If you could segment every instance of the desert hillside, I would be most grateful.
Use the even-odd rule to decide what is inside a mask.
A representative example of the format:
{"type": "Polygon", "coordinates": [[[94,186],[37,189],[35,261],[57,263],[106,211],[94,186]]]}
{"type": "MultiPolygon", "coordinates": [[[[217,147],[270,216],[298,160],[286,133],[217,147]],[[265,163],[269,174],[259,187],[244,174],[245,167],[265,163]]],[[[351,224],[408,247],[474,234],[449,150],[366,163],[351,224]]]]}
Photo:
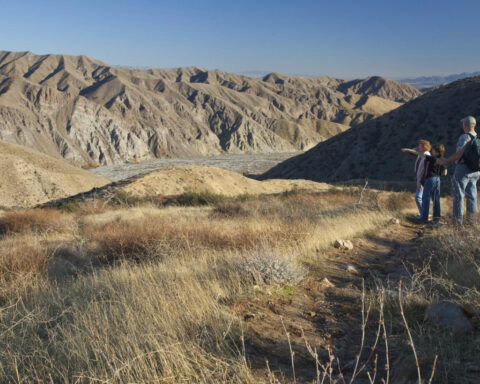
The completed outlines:
{"type": "Polygon", "coordinates": [[[0,142],[0,172],[2,179],[0,183],[0,206],[7,207],[25,207],[72,195],[105,185],[109,180],[72,166],[62,161],[17,145],[0,142]]]}
{"type": "Polygon", "coordinates": [[[349,82],[328,77],[308,78],[289,76],[273,73],[257,79],[216,70],[212,71],[194,67],[165,70],[157,69],[141,70],[111,66],[86,56],[36,55],[29,52],[0,52],[0,140],[30,147],[52,156],[62,157],[73,164],[111,164],[160,157],[198,156],[226,153],[297,151],[304,150],[355,125],[396,108],[402,103],[418,96],[420,92],[408,85],[377,77],[349,82]]]}
{"type": "Polygon", "coordinates": [[[395,110],[375,119],[356,126],[347,131],[319,144],[304,154],[289,159],[273,168],[263,176],[267,178],[299,178],[320,181],[338,181],[368,177],[372,179],[389,180],[411,180],[413,158],[400,152],[401,147],[414,147],[418,139],[427,139],[434,143],[443,143],[446,147],[448,155],[455,151],[455,143],[462,132],[459,120],[467,115],[480,116],[480,77],[473,77],[449,84],[427,93],[395,110]]]}
{"type": "Polygon", "coordinates": [[[273,194],[285,192],[292,190],[305,190],[319,192],[332,188],[326,184],[303,180],[273,180],[259,181],[248,178],[234,172],[214,167],[202,166],[178,166],[155,172],[136,178],[131,182],[126,184],[122,189],[129,194],[137,196],[178,195],[191,191],[215,194],[219,194],[231,197],[249,194],[257,195],[264,194],[273,194]]]}

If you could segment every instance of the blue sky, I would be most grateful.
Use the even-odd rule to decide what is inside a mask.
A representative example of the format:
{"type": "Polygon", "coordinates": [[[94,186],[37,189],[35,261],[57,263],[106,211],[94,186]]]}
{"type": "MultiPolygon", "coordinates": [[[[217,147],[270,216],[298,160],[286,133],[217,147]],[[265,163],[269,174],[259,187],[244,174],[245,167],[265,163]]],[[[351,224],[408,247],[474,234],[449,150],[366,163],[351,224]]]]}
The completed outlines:
{"type": "Polygon", "coordinates": [[[238,72],[254,70],[313,75],[329,75],[344,78],[363,77],[369,75],[381,75],[393,78],[423,75],[439,75],[480,70],[480,1],[414,0],[395,1],[359,0],[354,1],[340,0],[325,1],[295,0],[290,1],[250,0],[156,1],[152,0],[114,1],[0,0],[2,19],[0,26],[0,50],[29,51],[40,54],[49,53],[83,54],[97,58],[111,64],[167,68],[194,65],[206,68],[238,72]]]}

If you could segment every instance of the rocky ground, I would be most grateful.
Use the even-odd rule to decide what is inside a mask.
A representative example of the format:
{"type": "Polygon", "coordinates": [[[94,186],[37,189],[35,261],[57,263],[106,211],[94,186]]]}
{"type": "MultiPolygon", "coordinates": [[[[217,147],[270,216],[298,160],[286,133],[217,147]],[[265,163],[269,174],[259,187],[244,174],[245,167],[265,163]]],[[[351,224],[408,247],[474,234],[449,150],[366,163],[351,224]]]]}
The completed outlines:
{"type": "MultiPolygon", "coordinates": [[[[325,373],[326,381],[332,383],[348,383],[355,371],[360,372],[354,383],[371,383],[365,373],[369,371],[372,378],[377,373],[377,379],[396,384],[418,383],[417,366],[413,352],[407,341],[399,341],[399,328],[405,327],[399,313],[395,319],[389,318],[388,310],[382,315],[392,328],[392,333],[385,340],[378,311],[362,310],[362,302],[368,303],[368,298],[362,297],[365,291],[375,287],[377,294],[381,291],[378,287],[384,287],[385,307],[395,306],[398,301],[400,284],[412,288],[412,279],[424,266],[428,256],[422,247],[424,234],[433,230],[393,218],[390,225],[377,233],[355,240],[342,249],[336,249],[326,254],[322,262],[312,267],[309,278],[302,284],[280,294],[273,294],[269,291],[259,288],[254,296],[242,298],[235,305],[236,311],[247,321],[250,338],[246,339],[246,355],[249,362],[261,378],[268,378],[272,382],[289,382],[318,383],[325,373]],[[319,352],[317,361],[324,365],[319,367],[314,356],[314,348],[324,348],[323,354],[319,352]],[[368,318],[362,331],[363,315],[368,318]],[[320,379],[316,374],[317,368],[320,372],[320,379]],[[331,378],[327,373],[331,367],[331,378]],[[387,376],[387,364],[390,368],[387,376]]],[[[454,336],[459,344],[451,348],[465,348],[468,353],[459,353],[453,365],[457,365],[456,382],[479,383],[480,371],[475,363],[476,355],[480,349],[480,312],[478,306],[473,309],[468,305],[463,307],[453,303],[440,301],[429,304],[424,298],[413,296],[414,305],[408,309],[410,319],[415,311],[419,322],[409,324],[414,335],[428,338],[425,324],[433,325],[448,338],[454,336]]],[[[434,357],[426,357],[423,350],[418,361],[425,381],[429,379],[434,366],[434,357]]],[[[446,356],[440,356],[433,383],[452,382],[442,374],[452,374],[445,365],[446,356]]],[[[413,294],[402,289],[404,297],[413,294]]]]}

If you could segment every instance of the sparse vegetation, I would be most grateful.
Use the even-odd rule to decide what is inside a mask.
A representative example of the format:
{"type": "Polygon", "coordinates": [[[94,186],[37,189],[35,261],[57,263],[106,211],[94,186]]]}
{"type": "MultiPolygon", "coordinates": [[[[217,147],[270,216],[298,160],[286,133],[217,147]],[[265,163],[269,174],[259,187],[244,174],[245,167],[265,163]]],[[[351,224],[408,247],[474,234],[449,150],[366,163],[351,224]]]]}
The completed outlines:
{"type": "Polygon", "coordinates": [[[214,205],[223,202],[228,198],[225,196],[220,194],[216,194],[208,192],[192,192],[188,191],[176,197],[176,204],[183,206],[195,206],[214,205]]]}
{"type": "Polygon", "coordinates": [[[95,169],[99,167],[100,165],[98,163],[90,162],[88,163],[87,163],[83,165],[82,164],[82,169],[87,170],[95,169]]]}
{"type": "MultiPolygon", "coordinates": [[[[270,373],[266,376],[248,363],[255,338],[264,336],[249,328],[249,320],[260,321],[265,314],[259,303],[266,301],[272,312],[279,305],[293,305],[325,273],[321,266],[335,239],[372,236],[389,221],[392,215],[409,207],[411,195],[382,193],[359,187],[344,186],[321,193],[294,192],[272,196],[229,198],[200,194],[189,194],[185,206],[157,205],[145,200],[135,201],[134,205],[111,203],[111,199],[78,202],[73,209],[42,209],[4,213],[0,218],[2,233],[0,240],[0,364],[0,382],[90,382],[94,380],[120,382],[272,383],[273,377],[288,383],[292,370],[280,372],[272,364],[270,373]],[[196,204],[200,197],[207,203],[196,204]]],[[[441,351],[449,336],[436,337],[436,330],[423,321],[424,308],[435,298],[449,298],[460,303],[478,301],[478,276],[472,271],[478,247],[467,237],[459,237],[449,229],[432,234],[426,242],[425,255],[435,254],[436,261],[412,272],[412,281],[405,285],[405,312],[426,373],[431,369],[433,351],[441,351]],[[463,258],[455,258],[452,252],[459,249],[463,258]]],[[[407,340],[393,295],[385,297],[385,329],[395,354],[408,352],[407,340]]],[[[333,384],[339,367],[329,357],[335,336],[318,349],[318,359],[331,365],[333,377],[324,380],[333,384]]],[[[293,344],[293,331],[299,338],[303,334],[286,317],[283,343],[298,351],[301,345],[293,344]]],[[[366,289],[368,300],[375,310],[379,292],[396,288],[370,285],[366,289]]],[[[374,363],[363,356],[360,362],[368,367],[357,374],[363,379],[374,363]]],[[[458,367],[439,358],[439,367],[455,373],[458,367]]],[[[375,324],[365,328],[367,342],[375,328],[375,324]]],[[[346,365],[342,372],[348,376],[354,367],[346,365]]],[[[316,319],[317,314],[306,309],[307,318],[316,319]]],[[[356,301],[350,309],[362,312],[356,301]]],[[[464,349],[475,357],[475,349],[464,349]]],[[[298,382],[314,382],[296,377],[298,382]]],[[[311,373],[315,376],[314,358],[311,373]]]]}
{"type": "Polygon", "coordinates": [[[29,210],[5,212],[0,218],[0,234],[6,234],[10,232],[41,231],[45,232],[53,230],[58,231],[69,225],[69,217],[54,209],[33,209],[29,210]]]}

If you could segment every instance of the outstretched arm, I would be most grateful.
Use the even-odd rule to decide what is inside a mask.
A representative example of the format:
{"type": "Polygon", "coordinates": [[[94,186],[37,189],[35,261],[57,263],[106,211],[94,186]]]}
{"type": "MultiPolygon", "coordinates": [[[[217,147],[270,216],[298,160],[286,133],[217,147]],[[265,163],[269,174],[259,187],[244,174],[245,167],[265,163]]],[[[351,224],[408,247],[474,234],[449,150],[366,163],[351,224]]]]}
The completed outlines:
{"type": "Polygon", "coordinates": [[[437,164],[442,165],[446,165],[453,162],[458,160],[463,156],[465,148],[461,148],[453,155],[446,159],[438,159],[436,162],[437,164]]]}
{"type": "Polygon", "coordinates": [[[417,149],[403,148],[401,150],[402,152],[417,156],[422,156],[423,154],[423,153],[418,151],[417,149]]]}

